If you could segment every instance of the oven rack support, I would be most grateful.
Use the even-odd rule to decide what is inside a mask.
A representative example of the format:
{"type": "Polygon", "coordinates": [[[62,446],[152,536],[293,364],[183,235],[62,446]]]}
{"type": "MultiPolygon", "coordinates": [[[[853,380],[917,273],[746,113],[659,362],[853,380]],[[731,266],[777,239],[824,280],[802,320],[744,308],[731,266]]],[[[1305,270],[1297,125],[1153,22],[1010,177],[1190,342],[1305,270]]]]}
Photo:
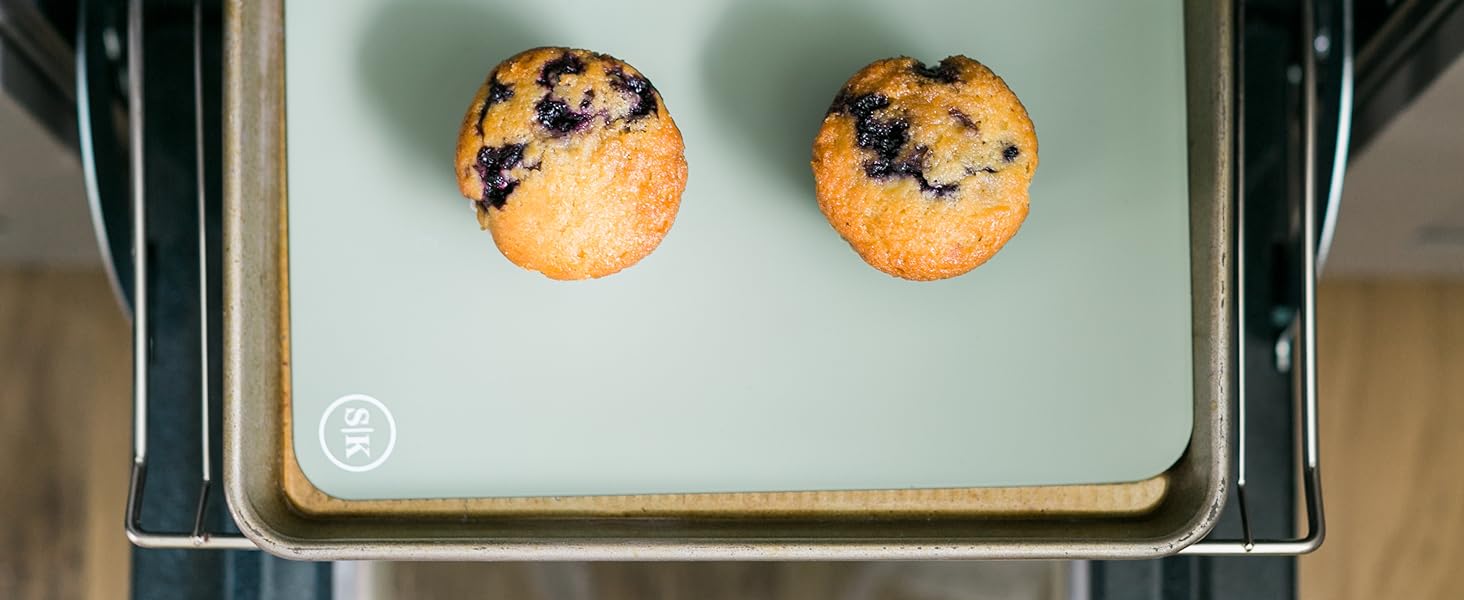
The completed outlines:
{"type": "MultiPolygon", "coordinates": [[[[207,319],[209,274],[204,204],[208,201],[204,166],[207,156],[204,140],[203,93],[202,2],[193,2],[193,80],[194,124],[196,151],[199,263],[199,313],[204,320],[199,341],[200,363],[203,367],[200,391],[200,440],[201,470],[192,530],[188,532],[161,532],[148,530],[141,524],[148,462],[148,360],[151,342],[148,336],[148,248],[146,230],[146,188],[144,168],[143,67],[143,0],[131,0],[128,5],[127,19],[129,123],[130,128],[134,275],[132,293],[134,344],[133,430],[134,444],[124,522],[127,538],[136,546],[147,548],[254,549],[254,544],[240,534],[206,531],[205,522],[214,473],[211,458],[210,396],[208,371],[209,351],[207,319]]],[[[79,77],[86,77],[84,68],[78,70],[79,77]]]]}
{"type": "MultiPolygon", "coordinates": [[[[1318,230],[1318,205],[1326,206],[1329,220],[1334,219],[1341,193],[1341,175],[1346,167],[1353,78],[1353,0],[1340,0],[1341,24],[1335,35],[1343,67],[1338,102],[1337,144],[1325,199],[1318,191],[1318,54],[1329,51],[1333,39],[1317,30],[1317,5],[1321,0],[1304,0],[1302,4],[1302,186],[1301,301],[1299,310],[1281,343],[1300,352],[1300,369],[1291,369],[1297,385],[1294,398],[1301,415],[1301,480],[1306,510],[1307,533],[1299,538],[1258,540],[1254,538],[1246,500],[1247,474],[1247,409],[1245,343],[1237,343],[1237,473],[1234,490],[1242,528],[1241,539],[1205,539],[1179,550],[1181,555],[1212,556],[1258,555],[1291,556],[1311,553],[1320,547],[1326,537],[1320,468],[1317,368],[1316,305],[1317,281],[1320,270],[1318,259],[1331,237],[1318,230]]],[[[1245,331],[1245,245],[1244,134],[1245,112],[1244,77],[1236,77],[1235,193],[1236,307],[1235,323],[1238,331],[1245,331]]],[[[1236,3],[1238,15],[1234,65],[1243,65],[1245,53],[1244,0],[1236,3]]]]}
{"type": "MultiPolygon", "coordinates": [[[[1295,556],[1316,550],[1326,535],[1321,489],[1316,362],[1316,290],[1319,248],[1326,241],[1318,230],[1319,206],[1326,207],[1328,220],[1334,218],[1340,193],[1341,172],[1345,169],[1348,129],[1351,112],[1353,53],[1352,0],[1339,0],[1342,26],[1331,39],[1316,30],[1316,4],[1329,0],[1303,0],[1302,118],[1303,140],[1301,279],[1301,307],[1283,342],[1299,352],[1299,368],[1292,370],[1296,389],[1294,400],[1300,413],[1301,477],[1308,533],[1293,539],[1256,539],[1252,531],[1246,499],[1247,442],[1244,344],[1237,344],[1238,461],[1235,488],[1242,529],[1241,539],[1205,539],[1181,549],[1178,554],[1194,556],[1295,556]],[[1329,48],[1339,51],[1342,63],[1336,150],[1325,199],[1317,189],[1318,54],[1329,48]]],[[[128,75],[128,108],[130,132],[133,252],[132,304],[134,316],[133,456],[124,522],[127,538],[137,547],[173,549],[254,549],[254,543],[237,533],[208,530],[205,525],[215,474],[211,460],[210,394],[207,367],[210,356],[207,317],[210,308],[207,291],[210,278],[203,207],[209,202],[204,174],[208,155],[205,140],[201,2],[193,2],[193,56],[199,252],[199,313],[204,321],[198,345],[205,376],[201,378],[199,451],[202,463],[191,531],[153,531],[141,522],[148,464],[148,360],[151,341],[148,337],[146,199],[143,134],[142,0],[130,0],[127,13],[128,75]]],[[[1244,77],[1236,77],[1235,181],[1236,327],[1244,332],[1244,198],[1244,77]]],[[[1244,0],[1237,0],[1235,69],[1242,68],[1244,55],[1244,0]]],[[[87,70],[83,61],[76,75],[84,85],[87,70]]],[[[78,52],[79,63],[86,53],[78,52]]]]}

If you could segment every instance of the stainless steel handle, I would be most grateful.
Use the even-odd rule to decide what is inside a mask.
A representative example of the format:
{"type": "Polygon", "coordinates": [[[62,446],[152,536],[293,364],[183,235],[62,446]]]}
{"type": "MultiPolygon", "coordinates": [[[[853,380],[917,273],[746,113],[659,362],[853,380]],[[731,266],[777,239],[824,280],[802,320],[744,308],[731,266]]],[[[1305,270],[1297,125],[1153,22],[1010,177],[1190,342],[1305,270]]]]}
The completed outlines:
{"type": "Polygon", "coordinates": [[[76,101],[78,143],[85,189],[93,226],[109,283],[123,312],[130,317],[132,270],[130,252],[132,246],[127,193],[126,154],[115,131],[117,104],[111,84],[113,74],[108,54],[108,38],[115,42],[110,18],[115,8],[101,0],[84,0],[80,5],[75,49],[76,101]]]}

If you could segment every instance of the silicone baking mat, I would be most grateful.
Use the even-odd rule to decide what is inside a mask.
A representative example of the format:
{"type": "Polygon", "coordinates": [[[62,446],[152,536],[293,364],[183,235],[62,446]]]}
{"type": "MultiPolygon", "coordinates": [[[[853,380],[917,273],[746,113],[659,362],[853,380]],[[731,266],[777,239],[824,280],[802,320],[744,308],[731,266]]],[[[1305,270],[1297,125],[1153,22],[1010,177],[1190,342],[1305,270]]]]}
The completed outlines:
{"type": "Polygon", "coordinates": [[[1191,331],[1182,8],[1179,1],[651,1],[360,0],[347,3],[296,1],[286,7],[290,318],[294,449],[303,472],[322,491],[346,499],[420,498],[1001,486],[1120,482],[1157,476],[1176,460],[1188,442],[1192,418],[1191,331]],[[559,283],[507,263],[456,190],[452,162],[456,130],[475,91],[496,62],[540,44],[582,47],[616,55],[649,75],[684,134],[690,177],[676,224],[658,250],[634,268],[601,280],[559,283]],[[906,54],[931,62],[958,52],[982,61],[1003,77],[1024,102],[1037,126],[1041,163],[1031,190],[1033,210],[1021,231],[990,263],[960,278],[923,284],[897,280],[865,266],[817,211],[808,163],[812,139],[833,96],[850,74],[873,59],[906,54]]]}

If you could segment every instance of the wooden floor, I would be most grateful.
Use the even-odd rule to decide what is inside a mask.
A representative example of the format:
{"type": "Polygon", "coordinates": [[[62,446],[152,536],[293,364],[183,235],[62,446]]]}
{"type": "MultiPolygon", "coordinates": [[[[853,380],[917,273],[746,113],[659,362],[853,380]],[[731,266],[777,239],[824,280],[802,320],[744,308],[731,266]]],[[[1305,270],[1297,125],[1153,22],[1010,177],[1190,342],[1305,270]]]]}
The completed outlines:
{"type": "MultiPolygon", "coordinates": [[[[1323,448],[1329,539],[1321,551],[1300,561],[1303,599],[1456,597],[1451,571],[1464,557],[1464,284],[1326,282],[1322,289],[1320,321],[1323,448]]],[[[0,598],[118,598],[126,588],[128,552],[120,527],[130,441],[129,331],[100,273],[53,273],[0,268],[0,598]]],[[[1063,587],[1047,564],[1021,563],[1028,577],[1007,578],[1002,565],[987,563],[520,565],[403,564],[364,569],[364,598],[514,597],[535,599],[624,598],[1016,598],[1045,596],[1063,587]]]]}
{"type": "Polygon", "coordinates": [[[126,595],[129,553],[121,527],[130,451],[130,330],[100,272],[55,273],[0,268],[0,599],[55,598],[117,598],[126,595]]]}
{"type": "Polygon", "coordinates": [[[1457,572],[1464,563],[1464,284],[1392,283],[1328,283],[1319,298],[1319,367],[1322,431],[1322,451],[1328,537],[1322,549],[1299,563],[1303,599],[1464,598],[1457,572]]]}

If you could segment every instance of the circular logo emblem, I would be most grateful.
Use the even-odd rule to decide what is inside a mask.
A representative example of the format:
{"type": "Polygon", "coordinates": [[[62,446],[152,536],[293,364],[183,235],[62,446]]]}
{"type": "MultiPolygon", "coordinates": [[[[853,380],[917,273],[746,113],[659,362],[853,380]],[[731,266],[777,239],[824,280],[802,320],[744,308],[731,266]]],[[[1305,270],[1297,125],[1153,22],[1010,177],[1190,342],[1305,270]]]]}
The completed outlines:
{"type": "Polygon", "coordinates": [[[350,394],[337,399],[326,408],[319,422],[319,442],[324,453],[335,466],[350,472],[365,472],[379,467],[390,455],[396,443],[396,425],[393,417],[385,405],[373,397],[362,394],[350,394]]]}

